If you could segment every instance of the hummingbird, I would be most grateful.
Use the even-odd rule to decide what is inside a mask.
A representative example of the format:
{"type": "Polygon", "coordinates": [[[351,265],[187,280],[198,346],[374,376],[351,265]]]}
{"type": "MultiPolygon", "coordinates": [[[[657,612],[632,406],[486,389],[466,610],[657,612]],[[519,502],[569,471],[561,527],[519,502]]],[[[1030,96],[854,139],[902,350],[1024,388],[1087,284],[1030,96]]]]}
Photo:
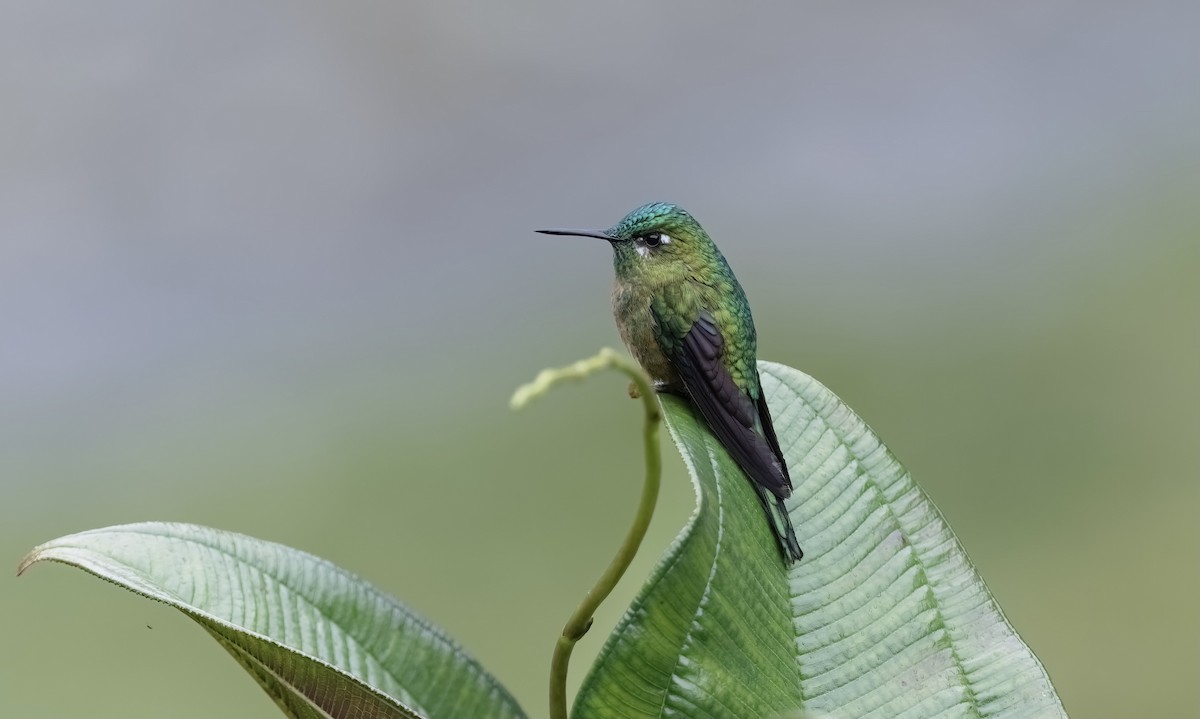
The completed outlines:
{"type": "Polygon", "coordinates": [[[640,206],[607,230],[553,229],[537,231],[544,234],[592,237],[608,241],[613,249],[615,280],[612,298],[614,315],[621,339],[653,381],[656,390],[689,399],[699,411],[709,429],[754,486],[786,565],[802,559],[803,554],[784,502],[794,489],[778,442],[757,369],[755,329],[746,295],[720,250],[699,223],[689,213],[675,204],[656,202],[640,206]]]}

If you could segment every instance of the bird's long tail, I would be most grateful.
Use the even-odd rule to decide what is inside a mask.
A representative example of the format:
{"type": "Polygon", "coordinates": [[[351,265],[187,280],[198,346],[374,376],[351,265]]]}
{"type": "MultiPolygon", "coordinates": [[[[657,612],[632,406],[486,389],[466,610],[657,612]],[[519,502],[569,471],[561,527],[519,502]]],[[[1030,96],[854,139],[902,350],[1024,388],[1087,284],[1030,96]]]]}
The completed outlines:
{"type": "Polygon", "coordinates": [[[803,556],[803,552],[799,544],[796,534],[783,498],[777,496],[768,489],[760,485],[755,487],[761,504],[775,535],[781,554],[788,565],[800,560],[803,556]]]}

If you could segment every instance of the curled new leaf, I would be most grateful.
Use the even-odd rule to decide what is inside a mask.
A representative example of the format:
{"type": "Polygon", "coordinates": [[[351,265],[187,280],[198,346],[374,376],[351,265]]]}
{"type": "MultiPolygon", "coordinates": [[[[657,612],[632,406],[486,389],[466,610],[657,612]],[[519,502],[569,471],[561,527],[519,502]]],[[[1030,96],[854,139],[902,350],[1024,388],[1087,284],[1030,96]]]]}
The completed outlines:
{"type": "Polygon", "coordinates": [[[795,369],[764,362],[759,364],[763,385],[796,489],[787,504],[806,558],[789,569],[783,564],[748,482],[687,403],[666,395],[662,400],[666,421],[697,488],[698,509],[610,637],[576,698],[573,715],[582,719],[611,716],[752,719],[803,714],[832,717],[1066,717],[1042,665],[1008,623],[937,509],[867,425],[823,385],[795,369]]]}

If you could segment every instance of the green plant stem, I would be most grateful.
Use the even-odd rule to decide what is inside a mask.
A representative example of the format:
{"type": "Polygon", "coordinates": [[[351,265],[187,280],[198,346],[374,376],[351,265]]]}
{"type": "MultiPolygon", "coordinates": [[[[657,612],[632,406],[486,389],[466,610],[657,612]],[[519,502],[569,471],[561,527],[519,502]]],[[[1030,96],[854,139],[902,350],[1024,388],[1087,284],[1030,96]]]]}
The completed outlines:
{"type": "Polygon", "coordinates": [[[596,609],[611,592],[632,561],[645,535],[655,508],[661,480],[661,457],[659,448],[658,431],[661,415],[656,395],[648,377],[634,361],[605,347],[596,355],[563,368],[542,370],[534,381],[519,388],[514,394],[510,404],[515,409],[520,409],[534,399],[545,394],[556,384],[563,381],[580,381],[601,370],[611,368],[626,374],[633,382],[643,403],[645,420],[643,434],[646,472],[638,507],[633,522],[616,554],[604,572],[570,617],[556,643],[551,660],[549,699],[550,719],[567,719],[566,683],[569,660],[574,647],[591,626],[596,609]]]}

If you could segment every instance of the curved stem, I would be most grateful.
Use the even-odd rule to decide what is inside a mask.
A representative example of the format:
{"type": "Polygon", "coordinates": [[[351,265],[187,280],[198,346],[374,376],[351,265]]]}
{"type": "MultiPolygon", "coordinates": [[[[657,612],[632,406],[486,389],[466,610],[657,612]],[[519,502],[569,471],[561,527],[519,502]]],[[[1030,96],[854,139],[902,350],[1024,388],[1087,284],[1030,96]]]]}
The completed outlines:
{"type": "Polygon", "coordinates": [[[646,533],[656,504],[661,478],[661,460],[658,438],[658,427],[661,416],[655,392],[644,372],[629,358],[604,347],[597,355],[563,368],[543,370],[534,381],[518,389],[511,401],[512,408],[518,409],[547,392],[553,385],[566,380],[580,381],[602,369],[613,368],[629,376],[636,387],[643,404],[645,419],[643,433],[646,472],[638,507],[633,522],[616,554],[604,572],[570,617],[557,641],[552,655],[549,694],[551,719],[567,719],[566,682],[570,656],[576,643],[590,628],[596,609],[611,592],[632,561],[646,533]]]}

